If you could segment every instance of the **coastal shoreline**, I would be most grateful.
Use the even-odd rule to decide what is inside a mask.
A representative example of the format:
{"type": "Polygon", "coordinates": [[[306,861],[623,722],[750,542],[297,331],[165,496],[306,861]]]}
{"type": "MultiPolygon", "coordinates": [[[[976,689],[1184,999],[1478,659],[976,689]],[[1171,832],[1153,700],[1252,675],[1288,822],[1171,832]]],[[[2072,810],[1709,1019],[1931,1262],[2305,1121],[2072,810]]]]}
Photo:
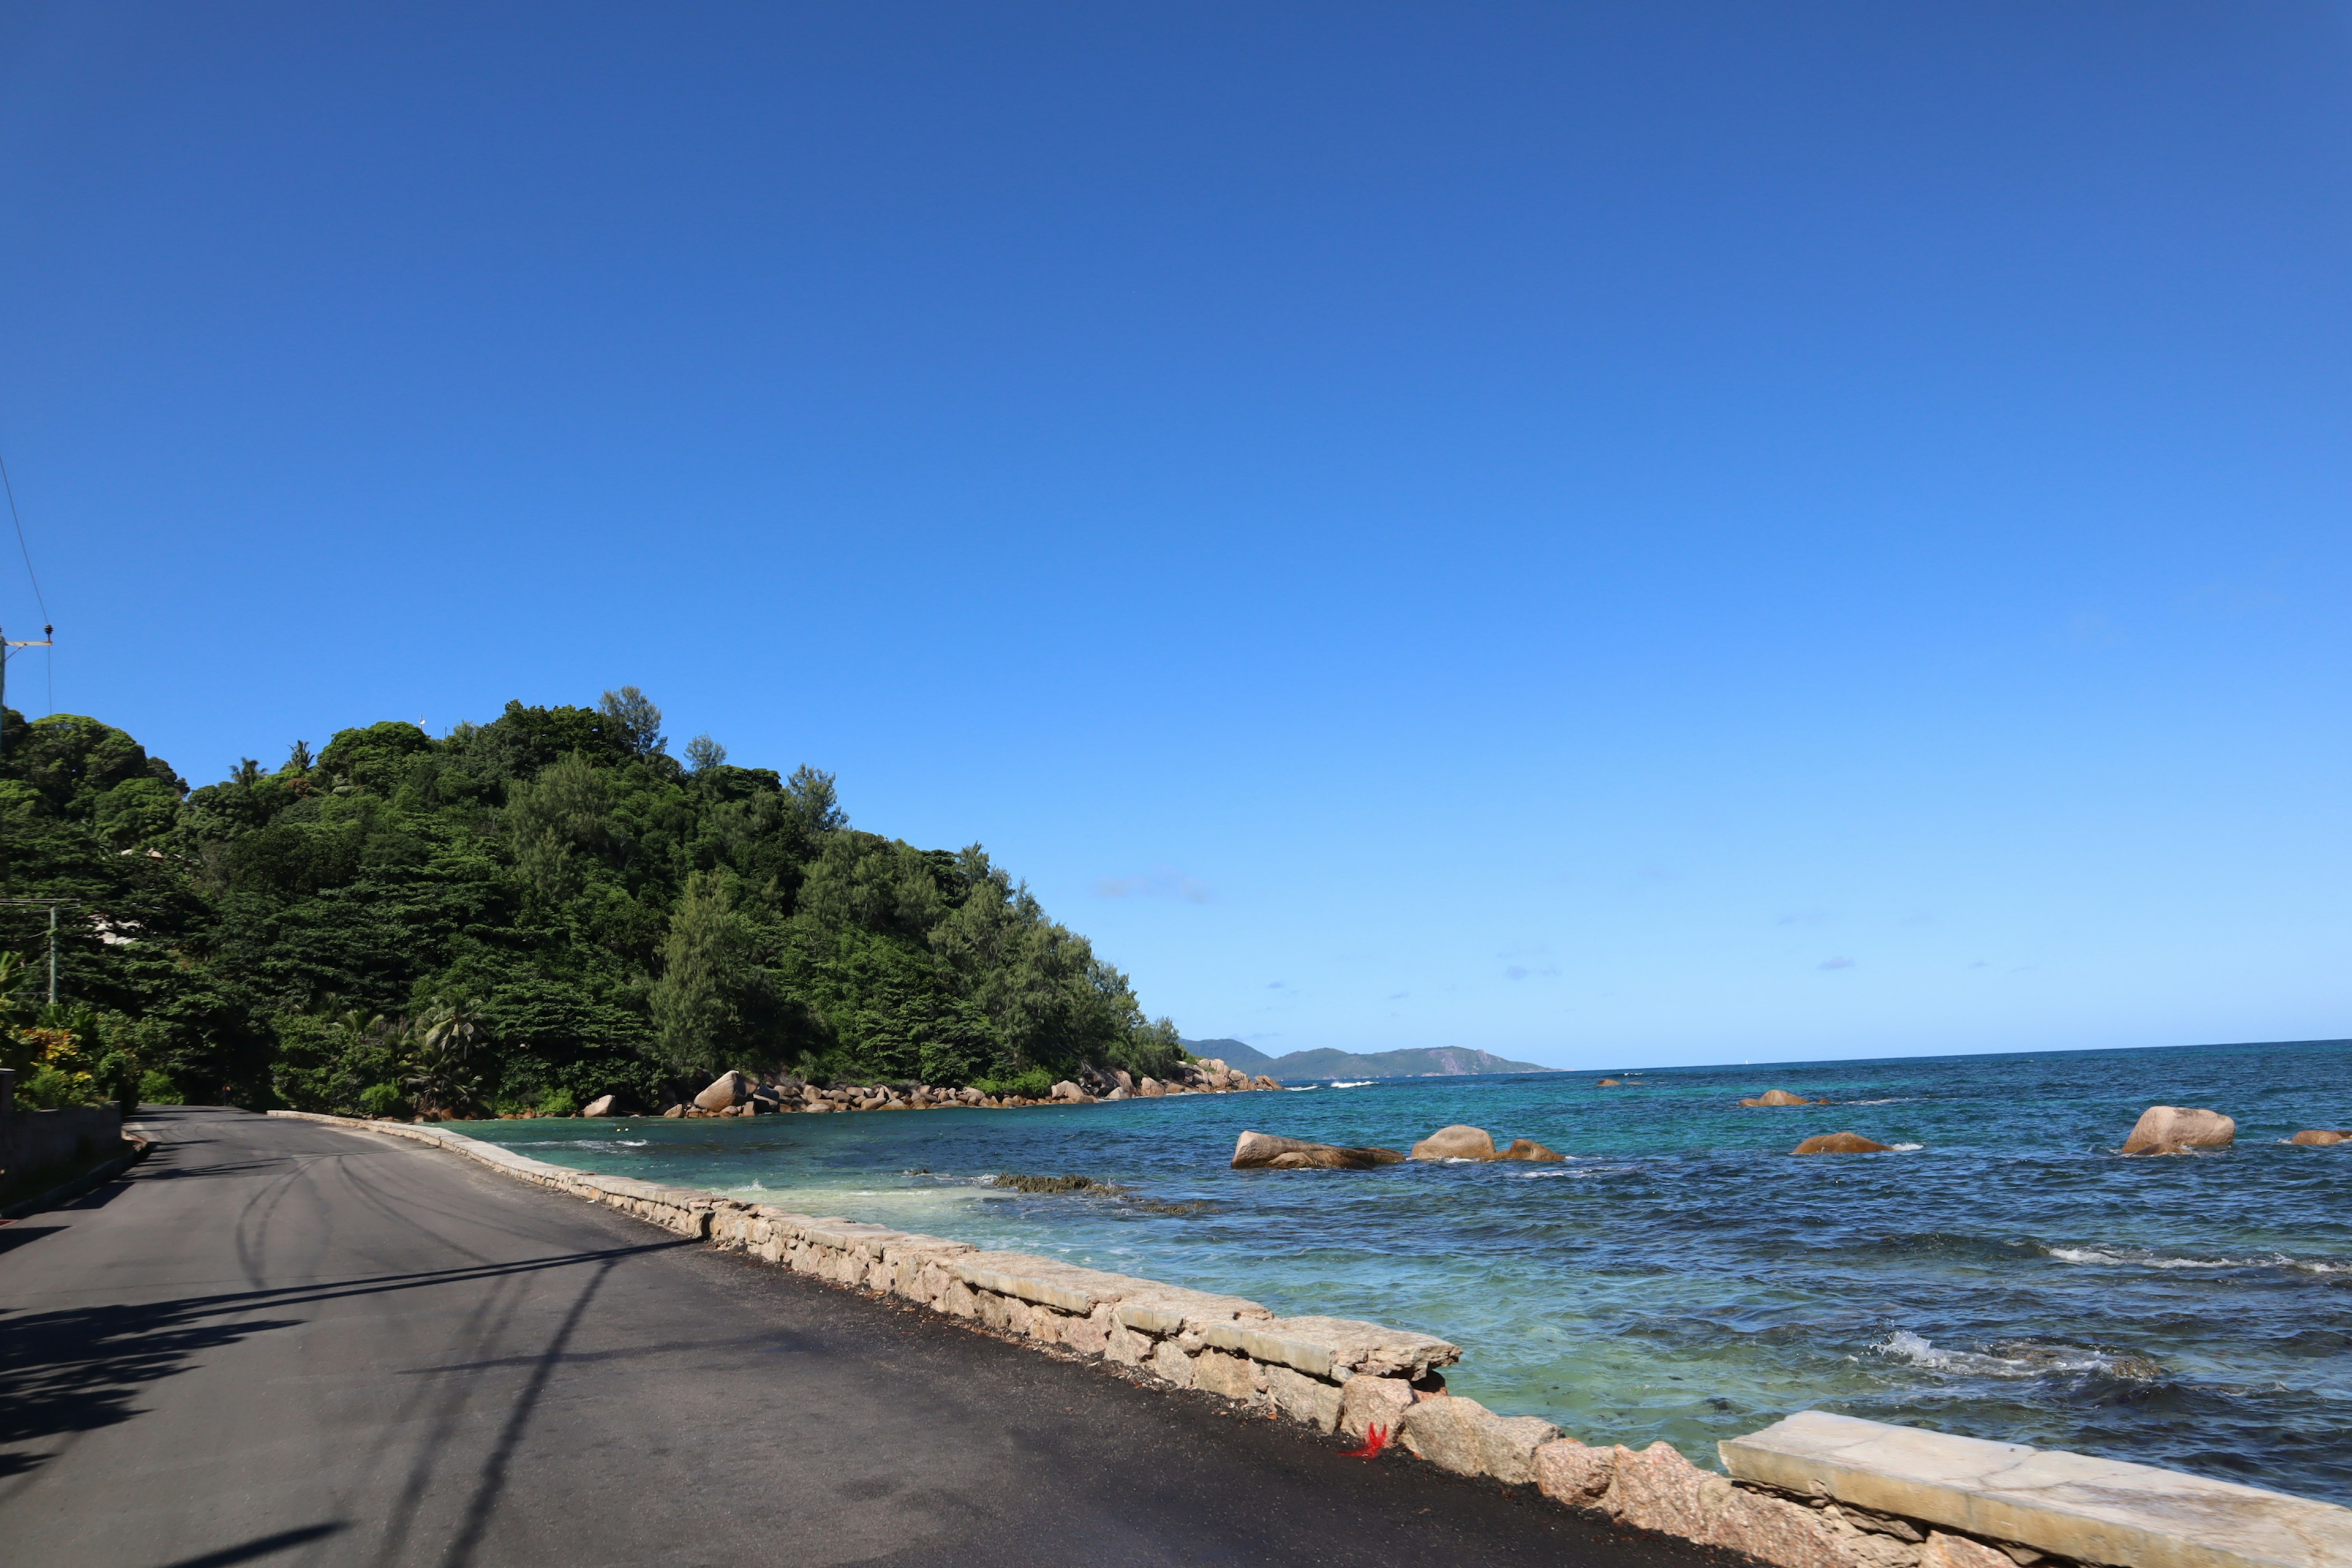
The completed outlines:
{"type": "Polygon", "coordinates": [[[2095,1472],[2106,1489],[2146,1494],[2146,1516],[2094,1522],[2044,1498],[1979,1508],[1986,1479],[1968,1470],[1970,1439],[1827,1415],[1864,1460],[1844,1473],[1814,1462],[1802,1488],[1742,1459],[1818,1436],[1797,1417],[1723,1446],[1731,1477],[1702,1471],[1664,1442],[1642,1451],[1586,1447],[1539,1418],[1505,1416],[1444,1389],[1441,1368],[1459,1359],[1460,1348],[1431,1336],[1328,1317],[1280,1319],[1255,1302],[854,1221],[813,1217],[706,1192],[556,1167],[462,1135],[416,1125],[271,1111],[436,1145],[521,1180],[614,1207],[666,1229],[848,1289],[898,1298],[1036,1347],[1118,1363],[1169,1387],[1205,1389],[1248,1409],[1380,1446],[1382,1438],[1449,1471],[1494,1479],[1639,1528],[1743,1552],[1782,1568],[2005,1568],[2084,1561],[2130,1568],[2344,1568],[2352,1563],[2352,1510],[2172,1471],[2006,1444],[1993,1447],[2095,1472]],[[1873,1455],[1926,1455],[1897,1485],[1873,1455]],[[1908,1500],[1909,1514],[1885,1508],[1888,1497],[1908,1500]]]}

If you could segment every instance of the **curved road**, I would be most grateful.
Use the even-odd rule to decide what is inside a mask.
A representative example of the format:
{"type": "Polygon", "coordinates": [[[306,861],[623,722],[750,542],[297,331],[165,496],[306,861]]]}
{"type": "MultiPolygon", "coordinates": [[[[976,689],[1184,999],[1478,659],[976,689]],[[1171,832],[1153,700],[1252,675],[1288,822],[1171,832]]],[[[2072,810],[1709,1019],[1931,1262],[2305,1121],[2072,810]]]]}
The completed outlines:
{"type": "Polygon", "coordinates": [[[1696,1568],[1736,1560],[1573,1516],[1547,1503],[1406,1462],[1346,1460],[1336,1441],[998,1342],[932,1315],[835,1290],[398,1140],[226,1110],[167,1108],[139,1119],[160,1146],[132,1174],[68,1206],[0,1227],[0,1558],[16,1568],[469,1565],[1326,1563],[1359,1568],[1555,1563],[1587,1568],[1696,1568]]]}

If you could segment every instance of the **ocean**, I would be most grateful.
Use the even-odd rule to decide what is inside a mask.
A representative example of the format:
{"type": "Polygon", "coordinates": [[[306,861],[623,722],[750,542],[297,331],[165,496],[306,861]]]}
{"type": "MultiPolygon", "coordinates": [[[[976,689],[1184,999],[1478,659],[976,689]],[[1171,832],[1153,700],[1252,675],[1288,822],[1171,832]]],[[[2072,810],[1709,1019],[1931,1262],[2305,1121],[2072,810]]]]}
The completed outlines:
{"type": "Polygon", "coordinates": [[[1396,1079],[1075,1107],[664,1121],[488,1122],[454,1128],[556,1163],[705,1188],[819,1215],[861,1219],[1256,1299],[1278,1313],[1357,1317],[1443,1335],[1465,1349],[1449,1385],[1509,1415],[1544,1415],[1586,1443],[1667,1441],[1710,1467],[1716,1442],[1808,1407],[2150,1463],[2352,1504],[2352,1145],[2308,1150],[2282,1142],[2302,1127],[2352,1127],[2352,1041],[1625,1071],[1623,1088],[1599,1088],[1600,1073],[1396,1079]],[[1566,1164],[1404,1164],[1367,1172],[1232,1171],[1226,1162],[1243,1129],[1396,1149],[1454,1121],[1540,1142],[1570,1156],[1566,1164]],[[2114,1154],[2141,1109],[2158,1103],[2210,1107],[2237,1118],[2238,1144],[2227,1151],[2131,1160],[2114,1154]],[[1805,1135],[1851,1130],[1897,1147],[1892,1154],[1790,1158],[1805,1135]],[[1002,1173],[1088,1176],[1127,1192],[1032,1196],[995,1184],[1002,1173]],[[1828,1104],[1743,1110],[1738,1098],[1781,1087],[1828,1104]]]}

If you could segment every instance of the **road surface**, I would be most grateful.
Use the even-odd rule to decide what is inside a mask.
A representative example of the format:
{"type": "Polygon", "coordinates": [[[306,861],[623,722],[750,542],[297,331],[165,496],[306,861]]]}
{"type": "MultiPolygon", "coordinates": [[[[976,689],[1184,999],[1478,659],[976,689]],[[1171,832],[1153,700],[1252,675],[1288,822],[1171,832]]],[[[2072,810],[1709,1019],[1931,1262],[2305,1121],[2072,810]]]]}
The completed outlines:
{"type": "Polygon", "coordinates": [[[792,1564],[1330,1564],[1359,1568],[1549,1563],[1585,1568],[1717,1568],[1741,1561],[1612,1526],[1405,1459],[1348,1460],[1336,1443],[1286,1423],[1236,1416],[1208,1396],[1139,1389],[1100,1367],[1056,1361],[925,1312],[849,1294],[677,1237],[593,1205],[512,1183],[448,1153],[377,1135],[226,1110],[166,1108],[139,1118],[161,1144],[131,1174],[66,1207],[0,1227],[0,1559],[14,1568],[389,1568],[394,1565],[792,1564]]]}

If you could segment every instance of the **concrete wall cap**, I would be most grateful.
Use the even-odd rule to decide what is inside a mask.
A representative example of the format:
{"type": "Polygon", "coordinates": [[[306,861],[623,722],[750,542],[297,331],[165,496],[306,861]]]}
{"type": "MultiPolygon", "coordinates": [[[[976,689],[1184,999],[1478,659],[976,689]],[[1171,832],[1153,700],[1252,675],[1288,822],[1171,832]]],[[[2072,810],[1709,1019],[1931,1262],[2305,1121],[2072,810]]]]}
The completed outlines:
{"type": "Polygon", "coordinates": [[[1738,1479],[1940,1525],[2055,1554],[2128,1568],[2352,1568],[2352,1509],[2181,1472],[1808,1411],[1718,1447],[1727,1468],[1738,1479]]]}

